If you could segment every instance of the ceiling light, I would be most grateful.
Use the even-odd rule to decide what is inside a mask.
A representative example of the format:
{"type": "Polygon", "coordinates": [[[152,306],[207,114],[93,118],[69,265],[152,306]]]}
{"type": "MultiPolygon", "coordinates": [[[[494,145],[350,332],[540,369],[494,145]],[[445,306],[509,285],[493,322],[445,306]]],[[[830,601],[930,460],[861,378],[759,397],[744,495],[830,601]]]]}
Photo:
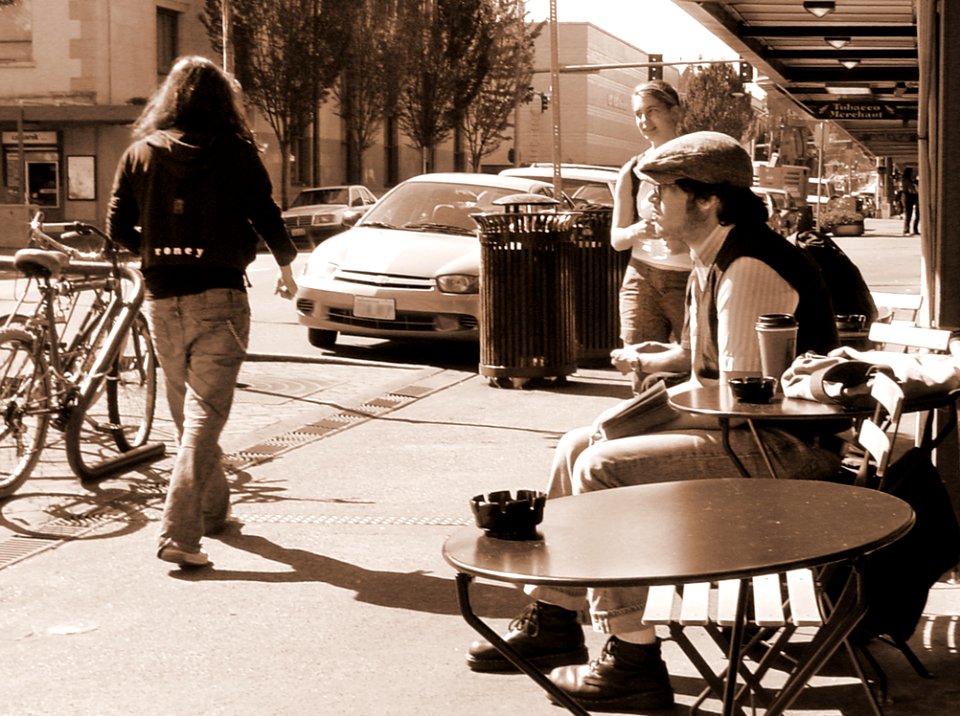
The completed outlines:
{"type": "Polygon", "coordinates": [[[835,10],[835,2],[832,0],[805,0],[803,3],[803,9],[820,19],[835,10]]]}
{"type": "Polygon", "coordinates": [[[858,86],[854,87],[850,86],[827,86],[825,89],[827,94],[844,96],[853,95],[872,95],[873,93],[872,88],[868,87],[858,86]]]}
{"type": "Polygon", "coordinates": [[[858,66],[861,60],[852,58],[838,60],[846,69],[851,70],[858,66]]]}
{"type": "Polygon", "coordinates": [[[835,49],[841,49],[847,45],[852,41],[850,37],[833,36],[831,37],[824,37],[826,43],[835,49]]]}

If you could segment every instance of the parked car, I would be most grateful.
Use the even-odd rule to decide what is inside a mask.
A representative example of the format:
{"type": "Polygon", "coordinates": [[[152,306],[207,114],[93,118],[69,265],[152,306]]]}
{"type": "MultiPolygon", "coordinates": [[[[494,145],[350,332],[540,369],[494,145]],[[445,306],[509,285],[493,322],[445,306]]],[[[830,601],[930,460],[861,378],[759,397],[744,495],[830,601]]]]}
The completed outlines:
{"type": "Polygon", "coordinates": [[[480,316],[479,288],[480,256],[478,226],[470,214],[503,210],[493,201],[511,195],[526,193],[553,197],[553,185],[535,180],[486,174],[438,173],[412,177],[393,188],[350,229],[326,240],[313,250],[298,282],[296,305],[300,323],[308,327],[308,339],[314,347],[332,348],[339,333],[390,339],[400,338],[478,340],[480,316]]]}
{"type": "MultiPolygon", "coordinates": [[[[619,169],[596,165],[562,164],[560,168],[563,190],[578,208],[589,206],[612,207],[619,169]]],[[[553,183],[553,165],[537,163],[526,167],[514,167],[500,171],[501,176],[516,176],[553,183]]]]}
{"type": "Polygon", "coordinates": [[[282,215],[292,239],[299,245],[306,243],[308,248],[312,248],[330,236],[344,230],[355,216],[364,214],[378,199],[367,187],[360,185],[343,185],[306,188],[302,190],[282,215]]]}
{"type": "Polygon", "coordinates": [[[800,208],[793,196],[783,189],[754,186],[753,191],[763,199],[767,207],[768,215],[768,225],[782,235],[787,236],[795,232],[800,216],[800,208]]]}

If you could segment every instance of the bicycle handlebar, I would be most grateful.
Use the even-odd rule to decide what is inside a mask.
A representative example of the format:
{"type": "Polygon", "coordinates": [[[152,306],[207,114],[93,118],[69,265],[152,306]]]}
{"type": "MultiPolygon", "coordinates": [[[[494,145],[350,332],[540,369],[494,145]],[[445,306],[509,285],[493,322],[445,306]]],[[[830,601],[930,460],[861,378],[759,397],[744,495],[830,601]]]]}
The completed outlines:
{"type": "Polygon", "coordinates": [[[42,212],[37,212],[30,223],[30,238],[51,249],[65,253],[72,260],[98,261],[106,258],[112,262],[116,262],[117,249],[106,233],[94,225],[78,221],[66,222],[44,222],[42,212]],[[104,240],[103,250],[98,251],[86,252],[73,248],[50,236],[47,231],[61,231],[61,238],[71,238],[75,236],[87,236],[93,234],[98,236],[104,240]]]}

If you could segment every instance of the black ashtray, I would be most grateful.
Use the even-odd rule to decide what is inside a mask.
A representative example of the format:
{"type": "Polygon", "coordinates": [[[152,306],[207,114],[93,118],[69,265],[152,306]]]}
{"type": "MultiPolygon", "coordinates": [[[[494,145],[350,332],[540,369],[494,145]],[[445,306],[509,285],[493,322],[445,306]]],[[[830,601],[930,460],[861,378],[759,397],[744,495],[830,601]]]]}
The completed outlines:
{"type": "Polygon", "coordinates": [[[515,499],[509,491],[498,491],[483,495],[474,496],[471,500],[471,507],[475,517],[477,526],[484,530],[491,537],[510,540],[537,540],[536,526],[542,521],[546,497],[545,493],[531,490],[518,490],[515,499]]]}
{"type": "Polygon", "coordinates": [[[772,398],[777,379],[773,377],[764,377],[750,376],[733,378],[729,380],[730,387],[735,397],[742,402],[760,404],[768,403],[772,398]]]}

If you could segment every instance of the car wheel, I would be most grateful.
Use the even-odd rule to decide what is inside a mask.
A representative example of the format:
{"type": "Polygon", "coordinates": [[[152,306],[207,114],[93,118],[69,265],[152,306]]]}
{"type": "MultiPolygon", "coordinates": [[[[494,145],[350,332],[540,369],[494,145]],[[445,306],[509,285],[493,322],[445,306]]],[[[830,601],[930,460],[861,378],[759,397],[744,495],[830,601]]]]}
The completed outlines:
{"type": "Polygon", "coordinates": [[[337,339],[338,332],[313,328],[308,328],[308,341],[312,346],[323,349],[329,349],[334,347],[337,339]]]}

